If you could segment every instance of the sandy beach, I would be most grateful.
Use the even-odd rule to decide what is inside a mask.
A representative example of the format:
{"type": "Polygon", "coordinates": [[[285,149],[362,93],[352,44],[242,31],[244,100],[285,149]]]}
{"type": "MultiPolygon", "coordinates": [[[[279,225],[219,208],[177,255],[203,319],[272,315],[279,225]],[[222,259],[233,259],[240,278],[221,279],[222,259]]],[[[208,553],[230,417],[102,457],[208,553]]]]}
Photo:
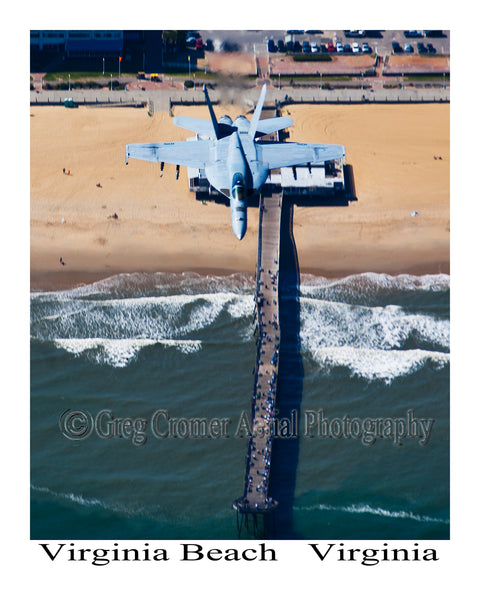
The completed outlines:
{"type": "MultiPolygon", "coordinates": [[[[159,178],[160,165],[131,160],[127,167],[124,161],[125,143],[184,140],[192,134],[175,126],[167,112],[148,116],[146,109],[36,107],[30,106],[31,167],[31,289],[50,289],[94,281],[113,274],[125,272],[192,271],[203,273],[224,273],[255,270],[258,226],[258,209],[249,208],[247,234],[240,243],[232,234],[228,207],[212,203],[202,204],[188,191],[187,170],[182,168],[177,182],[173,165],[165,165],[163,178],[159,178]],[[107,218],[116,212],[118,219],[107,218]]],[[[353,165],[358,201],[347,207],[295,207],[294,230],[301,272],[337,276],[370,271],[419,274],[449,272],[449,181],[450,161],[449,138],[449,104],[419,105],[290,106],[288,111],[294,122],[288,141],[345,144],[348,163],[353,165]]],[[[208,118],[207,107],[175,107],[175,114],[208,118]]],[[[239,107],[217,107],[217,116],[227,113],[233,118],[244,111],[239,107]]]]}

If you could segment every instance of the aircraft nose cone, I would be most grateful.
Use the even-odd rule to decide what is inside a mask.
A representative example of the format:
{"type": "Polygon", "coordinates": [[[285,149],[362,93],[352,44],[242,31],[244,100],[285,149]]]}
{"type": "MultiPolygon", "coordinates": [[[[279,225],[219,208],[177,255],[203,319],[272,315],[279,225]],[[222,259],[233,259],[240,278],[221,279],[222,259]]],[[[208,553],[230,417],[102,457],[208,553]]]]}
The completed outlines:
{"type": "Polygon", "coordinates": [[[237,221],[232,224],[233,226],[233,231],[235,236],[238,240],[242,240],[245,235],[246,231],[246,222],[244,221],[237,221]]]}

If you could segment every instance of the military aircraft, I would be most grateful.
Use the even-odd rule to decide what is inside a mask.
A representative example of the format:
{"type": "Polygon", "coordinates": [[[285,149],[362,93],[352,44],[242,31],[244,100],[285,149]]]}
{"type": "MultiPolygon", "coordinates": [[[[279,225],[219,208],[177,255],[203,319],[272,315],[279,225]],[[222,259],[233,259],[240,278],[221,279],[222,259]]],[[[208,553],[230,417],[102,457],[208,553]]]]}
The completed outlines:
{"type": "Polygon", "coordinates": [[[132,158],[155,162],[167,163],[177,165],[177,178],[180,165],[204,170],[206,177],[211,185],[230,200],[231,221],[234,234],[240,240],[244,237],[247,227],[247,199],[258,191],[265,182],[271,169],[328,161],[344,157],[344,147],[340,145],[261,141],[264,135],[273,133],[292,125],[294,121],[288,117],[277,117],[260,120],[261,113],[267,90],[266,83],[262,89],[251,122],[244,116],[239,116],[233,121],[226,114],[217,121],[205,84],[203,88],[210,115],[212,121],[183,116],[174,118],[173,124],[197,133],[196,140],[178,142],[127,144],[125,160],[132,158]]]}

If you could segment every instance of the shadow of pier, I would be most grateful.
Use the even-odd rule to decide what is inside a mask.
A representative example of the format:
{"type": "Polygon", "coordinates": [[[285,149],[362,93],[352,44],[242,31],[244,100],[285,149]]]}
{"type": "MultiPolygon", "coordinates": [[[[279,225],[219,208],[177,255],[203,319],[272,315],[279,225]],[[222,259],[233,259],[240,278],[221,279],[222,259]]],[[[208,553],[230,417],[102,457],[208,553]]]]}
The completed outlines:
{"type": "MultiPolygon", "coordinates": [[[[279,356],[279,376],[277,392],[277,418],[292,420],[292,414],[296,414],[298,424],[300,420],[300,410],[302,398],[304,369],[302,364],[300,334],[300,276],[297,252],[293,232],[294,203],[284,197],[282,207],[280,244],[279,303],[279,316],[281,335],[281,342],[279,356]]],[[[298,435],[286,438],[277,437],[273,440],[270,485],[270,494],[280,503],[272,516],[272,523],[266,530],[267,537],[281,539],[298,539],[298,535],[294,533],[293,508],[300,441],[298,435]]]]}

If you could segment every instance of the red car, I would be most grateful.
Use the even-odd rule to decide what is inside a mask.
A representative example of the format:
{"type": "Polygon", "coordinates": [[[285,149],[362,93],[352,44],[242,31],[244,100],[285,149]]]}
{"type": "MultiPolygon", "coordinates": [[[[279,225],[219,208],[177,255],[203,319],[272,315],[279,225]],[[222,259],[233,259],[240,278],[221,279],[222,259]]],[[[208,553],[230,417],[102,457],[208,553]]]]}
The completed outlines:
{"type": "Polygon", "coordinates": [[[329,42],[327,47],[327,51],[330,52],[335,52],[335,47],[333,43],[334,42],[329,42]]]}

